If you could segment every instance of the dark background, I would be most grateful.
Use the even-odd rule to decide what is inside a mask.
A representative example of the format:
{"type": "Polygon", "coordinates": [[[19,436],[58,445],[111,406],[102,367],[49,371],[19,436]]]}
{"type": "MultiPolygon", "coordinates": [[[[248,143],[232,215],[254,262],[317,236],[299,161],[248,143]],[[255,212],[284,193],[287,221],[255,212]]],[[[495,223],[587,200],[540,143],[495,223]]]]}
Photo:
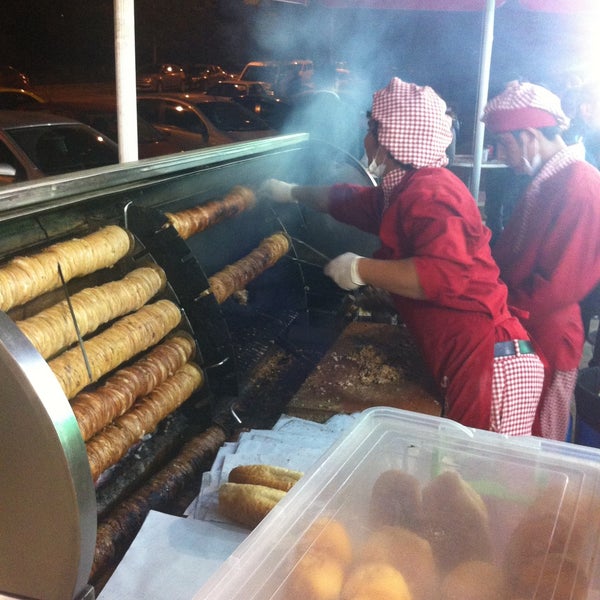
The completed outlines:
{"type": "MultiPolygon", "coordinates": [[[[476,101],[483,13],[369,10],[365,9],[326,9],[314,1],[305,6],[270,0],[212,0],[135,0],[136,56],[138,65],[155,60],[183,63],[202,62],[217,63],[230,70],[240,70],[248,60],[312,58],[317,69],[334,61],[342,61],[365,82],[364,104],[368,106],[372,92],[387,83],[392,74],[416,83],[432,85],[458,112],[461,120],[472,119],[476,101]]],[[[111,80],[114,76],[113,0],[3,0],[0,21],[0,63],[11,64],[29,74],[33,85],[40,84],[111,80]]],[[[507,81],[518,77],[545,84],[559,94],[571,73],[589,75],[598,68],[591,63],[599,52],[596,44],[598,21],[587,16],[530,12],[520,8],[515,0],[509,0],[497,10],[490,87],[491,96],[499,92],[507,81]]]]}

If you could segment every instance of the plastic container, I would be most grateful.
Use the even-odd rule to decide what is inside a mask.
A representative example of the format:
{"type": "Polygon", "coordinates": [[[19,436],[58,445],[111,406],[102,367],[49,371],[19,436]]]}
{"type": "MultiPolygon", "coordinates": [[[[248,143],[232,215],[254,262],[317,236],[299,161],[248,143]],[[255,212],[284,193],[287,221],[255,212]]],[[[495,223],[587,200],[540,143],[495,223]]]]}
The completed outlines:
{"type": "Polygon", "coordinates": [[[582,369],[579,373],[575,391],[575,424],[573,438],[575,443],[600,449],[600,367],[589,367],[591,368],[582,369]]]}
{"type": "MultiPolygon", "coordinates": [[[[485,588],[463,597],[554,600],[590,600],[600,597],[600,568],[597,554],[600,537],[600,450],[534,438],[507,438],[493,433],[465,428],[454,421],[390,408],[376,408],[365,411],[357,423],[282,500],[198,592],[193,600],[300,600],[321,598],[298,590],[298,581],[311,555],[314,570],[324,569],[319,585],[326,587],[323,597],[350,599],[347,587],[341,594],[330,587],[350,586],[353,569],[365,565],[365,549],[381,527],[382,512],[372,512],[384,497],[391,510],[383,518],[394,518],[404,527],[411,503],[395,506],[397,495],[382,497],[379,485],[383,473],[395,470],[415,485],[420,497],[428,498],[422,518],[411,525],[433,550],[435,587],[428,596],[417,588],[416,577],[403,562],[403,579],[411,585],[410,595],[402,595],[397,584],[394,598],[439,599],[443,587],[449,585],[448,573],[455,575],[473,559],[488,563],[476,563],[476,584],[485,588]],[[353,555],[351,563],[341,560],[342,574],[324,568],[332,556],[338,556],[331,544],[324,554],[319,548],[331,529],[317,529],[324,523],[341,525],[351,544],[353,555]],[[485,596],[495,575],[502,576],[502,596],[485,596]],[[448,479],[460,484],[461,494],[454,494],[452,486],[438,485],[448,479]],[[490,545],[482,552],[480,539],[487,539],[490,545]]],[[[413,552],[418,543],[397,548],[384,559],[402,572],[396,558],[413,552]]],[[[388,573],[375,576],[376,586],[391,580],[388,573]]],[[[359,597],[387,598],[381,589],[359,597]]]]}

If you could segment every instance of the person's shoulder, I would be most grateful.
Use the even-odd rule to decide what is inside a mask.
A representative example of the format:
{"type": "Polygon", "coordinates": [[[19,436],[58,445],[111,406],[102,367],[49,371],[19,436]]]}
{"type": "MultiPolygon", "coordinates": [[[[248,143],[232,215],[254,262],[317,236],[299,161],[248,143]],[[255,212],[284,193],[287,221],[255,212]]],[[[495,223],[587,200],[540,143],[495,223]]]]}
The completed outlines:
{"type": "Polygon", "coordinates": [[[444,167],[423,167],[412,172],[411,177],[411,183],[416,186],[420,187],[424,191],[430,189],[432,194],[436,195],[445,194],[449,194],[453,196],[463,196],[472,198],[471,194],[462,180],[448,168],[444,167]]]}
{"type": "MultiPolygon", "coordinates": [[[[594,186],[600,186],[600,172],[597,167],[584,160],[576,160],[567,165],[564,172],[570,182],[576,185],[590,184],[594,186]]],[[[598,191],[600,192],[600,187],[598,191]]]]}

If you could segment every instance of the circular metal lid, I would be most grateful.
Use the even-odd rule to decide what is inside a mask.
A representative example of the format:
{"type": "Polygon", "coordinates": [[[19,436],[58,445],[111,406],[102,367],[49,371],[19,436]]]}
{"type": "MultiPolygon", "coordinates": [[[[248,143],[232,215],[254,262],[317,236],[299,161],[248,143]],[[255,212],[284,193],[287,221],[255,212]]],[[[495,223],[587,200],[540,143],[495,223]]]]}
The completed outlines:
{"type": "Polygon", "coordinates": [[[33,598],[61,599],[77,597],[86,586],[93,560],[96,537],[96,498],[85,447],[76,420],[64,393],[48,365],[7,315],[0,311],[0,369],[2,417],[0,421],[0,475],[2,483],[0,494],[0,592],[33,598]]]}

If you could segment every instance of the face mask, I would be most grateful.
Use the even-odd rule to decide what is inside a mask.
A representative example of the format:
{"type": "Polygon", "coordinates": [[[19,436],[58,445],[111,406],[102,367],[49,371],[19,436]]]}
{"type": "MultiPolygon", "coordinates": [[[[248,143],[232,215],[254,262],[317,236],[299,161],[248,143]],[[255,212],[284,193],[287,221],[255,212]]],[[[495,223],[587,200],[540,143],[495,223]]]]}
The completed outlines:
{"type": "Polygon", "coordinates": [[[379,149],[378,149],[372,161],[368,166],[367,170],[373,177],[378,178],[382,177],[385,171],[386,167],[385,163],[377,163],[377,157],[379,153],[379,149]]]}
{"type": "Polygon", "coordinates": [[[532,176],[538,171],[542,164],[542,159],[539,152],[538,144],[536,140],[536,152],[530,162],[523,153],[521,158],[522,160],[523,170],[527,175],[532,176]]]}

